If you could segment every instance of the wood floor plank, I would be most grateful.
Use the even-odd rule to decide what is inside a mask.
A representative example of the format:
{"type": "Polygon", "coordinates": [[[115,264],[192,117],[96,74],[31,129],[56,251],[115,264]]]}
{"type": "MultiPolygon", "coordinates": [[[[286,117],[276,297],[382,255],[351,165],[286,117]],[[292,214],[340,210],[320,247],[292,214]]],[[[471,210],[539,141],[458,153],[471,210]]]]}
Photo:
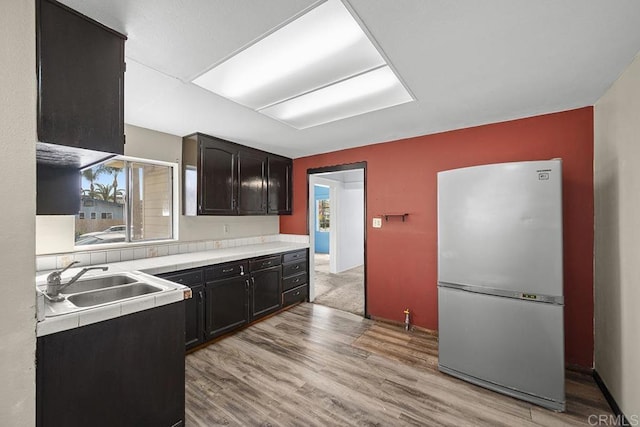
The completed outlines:
{"type": "Polygon", "coordinates": [[[333,425],[378,426],[562,426],[588,425],[588,415],[611,413],[605,401],[590,376],[568,371],[566,376],[567,412],[560,414],[476,386],[441,373],[437,369],[437,337],[420,331],[404,331],[400,326],[373,321],[348,313],[306,302],[186,356],[186,420],[188,426],[236,425],[241,426],[329,426],[333,425]]]}

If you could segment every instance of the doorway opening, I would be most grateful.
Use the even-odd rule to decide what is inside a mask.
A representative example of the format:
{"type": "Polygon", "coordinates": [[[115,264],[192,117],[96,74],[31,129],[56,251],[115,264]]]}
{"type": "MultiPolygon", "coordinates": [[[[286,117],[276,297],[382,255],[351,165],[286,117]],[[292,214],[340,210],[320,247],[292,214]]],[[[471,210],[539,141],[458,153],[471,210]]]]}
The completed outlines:
{"type": "Polygon", "coordinates": [[[308,170],[308,225],[310,240],[310,282],[309,297],[311,302],[332,307],[363,316],[369,317],[366,302],[366,162],[355,163],[308,170]]]}

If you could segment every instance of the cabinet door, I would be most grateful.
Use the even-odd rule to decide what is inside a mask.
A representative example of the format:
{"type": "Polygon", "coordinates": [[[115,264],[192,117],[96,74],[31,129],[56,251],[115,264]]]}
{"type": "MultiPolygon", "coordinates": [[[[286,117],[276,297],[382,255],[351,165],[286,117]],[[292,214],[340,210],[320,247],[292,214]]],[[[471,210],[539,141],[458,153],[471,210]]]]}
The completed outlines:
{"type": "Polygon", "coordinates": [[[124,114],[123,101],[124,79],[124,45],[125,37],[56,2],[40,0],[38,4],[37,50],[38,66],[38,111],[37,117],[39,141],[118,154],[124,154],[124,114]]]}
{"type": "Polygon", "coordinates": [[[204,303],[205,293],[203,275],[203,269],[197,268],[195,269],[185,270],[157,275],[161,278],[190,287],[192,294],[192,298],[185,300],[185,344],[187,350],[201,344],[204,340],[204,326],[205,322],[204,313],[204,303]]]}
{"type": "Polygon", "coordinates": [[[209,137],[201,137],[200,142],[199,193],[198,214],[231,215],[236,214],[236,173],[237,151],[233,145],[209,137]]]}
{"type": "Polygon", "coordinates": [[[37,200],[36,215],[76,215],[80,209],[81,181],[80,171],[72,167],[57,167],[47,164],[37,163],[37,190],[36,194],[37,200]]]}
{"type": "Polygon", "coordinates": [[[276,156],[269,156],[268,165],[268,214],[289,215],[292,213],[292,160],[287,158],[276,156]]]}
{"type": "Polygon", "coordinates": [[[266,202],[267,191],[266,186],[267,158],[266,154],[258,151],[248,150],[240,150],[238,157],[238,214],[266,214],[267,209],[266,202]]]}
{"type": "Polygon", "coordinates": [[[206,297],[205,295],[206,306],[205,310],[206,314],[206,335],[207,339],[211,339],[230,331],[247,323],[248,323],[248,296],[249,280],[247,275],[233,278],[206,283],[206,297]]]}
{"type": "Polygon", "coordinates": [[[205,289],[204,285],[200,285],[191,287],[192,293],[192,298],[185,300],[185,341],[186,349],[192,348],[200,344],[204,341],[204,326],[205,320],[204,316],[205,312],[204,308],[205,298],[205,289]]]}
{"type": "Polygon", "coordinates": [[[181,301],[116,318],[37,338],[36,397],[36,427],[159,426],[172,426],[183,425],[185,409],[184,305],[181,301]]]}
{"type": "Polygon", "coordinates": [[[275,311],[281,307],[281,267],[278,266],[251,273],[251,319],[253,320],[275,311]]]}

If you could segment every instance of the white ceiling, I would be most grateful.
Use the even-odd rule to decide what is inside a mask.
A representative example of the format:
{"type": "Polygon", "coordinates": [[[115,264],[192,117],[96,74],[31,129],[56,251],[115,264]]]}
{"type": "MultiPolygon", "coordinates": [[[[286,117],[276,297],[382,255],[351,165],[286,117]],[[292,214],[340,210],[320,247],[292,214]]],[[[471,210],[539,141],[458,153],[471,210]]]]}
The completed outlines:
{"type": "Polygon", "coordinates": [[[198,131],[288,156],[297,157],[517,118],[593,105],[640,51],[640,1],[634,0],[347,0],[415,96],[417,101],[300,131],[189,83],[192,79],[231,54],[317,2],[313,0],[62,0],[65,4],[127,35],[126,51],[127,63],[125,98],[125,122],[181,136],[198,131]]]}
{"type": "Polygon", "coordinates": [[[351,170],[337,171],[333,172],[319,173],[314,175],[330,180],[346,183],[364,183],[364,169],[353,169],[351,170]]]}

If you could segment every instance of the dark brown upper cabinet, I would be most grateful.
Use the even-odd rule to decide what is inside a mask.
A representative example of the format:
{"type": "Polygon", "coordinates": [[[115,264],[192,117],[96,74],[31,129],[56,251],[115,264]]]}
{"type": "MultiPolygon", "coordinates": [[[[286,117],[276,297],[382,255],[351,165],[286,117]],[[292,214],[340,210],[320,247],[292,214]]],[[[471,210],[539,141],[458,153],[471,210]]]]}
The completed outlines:
{"type": "Polygon", "coordinates": [[[291,159],[285,158],[203,134],[197,133],[183,138],[183,214],[188,215],[246,215],[291,214],[291,159]]]}
{"type": "Polygon", "coordinates": [[[266,214],[267,208],[267,154],[258,150],[240,149],[238,156],[238,214],[243,215],[261,215],[266,214]]]}
{"type": "Polygon", "coordinates": [[[285,215],[290,215],[292,212],[292,159],[274,155],[269,155],[268,162],[268,214],[285,215]]]}
{"type": "Polygon", "coordinates": [[[123,101],[124,79],[124,45],[126,37],[83,15],[53,0],[36,0],[36,40],[38,101],[37,106],[37,214],[72,215],[78,213],[80,198],[80,168],[124,152],[124,116],[123,101]]]}
{"type": "Polygon", "coordinates": [[[238,152],[235,145],[219,139],[200,134],[194,134],[183,138],[183,215],[234,215],[238,212],[236,208],[237,182],[237,166],[238,152]]]}
{"type": "Polygon", "coordinates": [[[53,165],[42,163],[37,163],[36,215],[76,215],[80,209],[81,197],[81,177],[80,173],[76,168],[70,167],[57,167],[53,165]]]}
{"type": "MultiPolygon", "coordinates": [[[[44,146],[43,155],[52,155],[59,165],[60,159],[79,162],[62,147],[59,156],[51,145],[116,154],[124,154],[124,105],[123,101],[125,65],[124,50],[125,36],[53,0],[37,0],[37,68],[38,90],[37,119],[38,139],[44,146]]],[[[44,162],[48,158],[38,158],[44,162]]],[[[83,164],[70,164],[79,167],[83,164]]]]}
{"type": "Polygon", "coordinates": [[[201,184],[202,192],[199,204],[199,210],[204,214],[230,215],[235,213],[236,207],[236,201],[237,183],[235,177],[237,173],[237,162],[238,156],[237,151],[232,144],[226,144],[220,141],[211,140],[203,137],[200,146],[200,164],[198,177],[201,184]]]}

